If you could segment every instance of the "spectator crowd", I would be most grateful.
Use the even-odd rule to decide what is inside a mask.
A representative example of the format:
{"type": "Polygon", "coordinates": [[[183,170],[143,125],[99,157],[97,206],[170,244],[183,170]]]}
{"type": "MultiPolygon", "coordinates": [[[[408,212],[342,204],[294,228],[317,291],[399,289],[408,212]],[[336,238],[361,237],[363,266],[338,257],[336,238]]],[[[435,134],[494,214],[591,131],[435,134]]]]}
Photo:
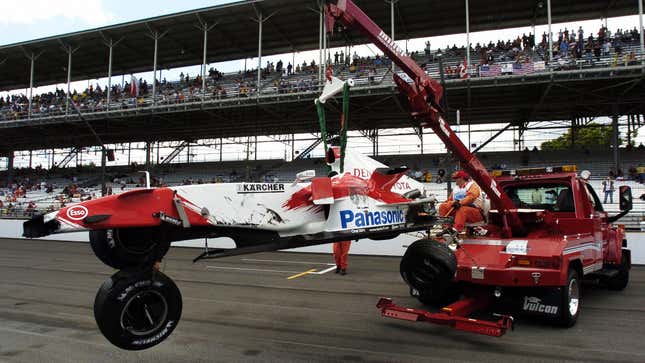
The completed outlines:
{"type": "MultiPolygon", "coordinates": [[[[211,99],[224,99],[234,97],[248,97],[258,92],[257,71],[252,69],[225,74],[212,67],[204,79],[199,75],[192,77],[188,74],[181,73],[178,81],[168,81],[164,78],[156,81],[156,97],[152,100],[152,85],[145,80],[136,78],[114,85],[108,90],[106,86],[90,85],[83,91],[72,90],[69,95],[69,101],[74,103],[82,112],[99,112],[108,110],[108,91],[110,95],[110,110],[173,104],[211,99]]],[[[637,28],[629,30],[617,29],[614,33],[602,26],[596,34],[585,34],[580,26],[577,30],[559,30],[552,43],[553,61],[563,65],[570,61],[582,60],[592,65],[603,57],[611,57],[610,66],[638,64],[639,58],[634,50],[640,35],[637,28]]],[[[469,48],[472,55],[479,56],[480,65],[490,65],[502,62],[522,63],[548,59],[548,35],[543,33],[538,43],[533,33],[519,35],[515,39],[484,44],[477,43],[469,48]]],[[[300,64],[284,63],[281,59],[276,63],[268,61],[261,70],[262,92],[281,94],[314,91],[319,87],[317,75],[319,67],[314,60],[300,64]]],[[[392,61],[383,56],[361,57],[355,52],[351,55],[343,50],[327,55],[326,64],[332,66],[336,75],[340,73],[353,78],[366,78],[368,85],[383,81],[377,77],[379,70],[387,69],[392,61]]],[[[466,69],[464,63],[466,48],[454,46],[433,52],[427,41],[423,53],[416,51],[409,55],[428,69],[428,65],[438,61],[440,55],[453,64],[444,64],[446,74],[450,77],[458,77],[466,72],[475,77],[478,72],[466,69]]],[[[33,96],[31,113],[33,117],[44,117],[54,115],[63,115],[71,110],[67,105],[68,96],[66,90],[58,88],[54,91],[33,96]]],[[[29,97],[23,93],[0,97],[0,121],[27,118],[29,114],[29,97]]]]}

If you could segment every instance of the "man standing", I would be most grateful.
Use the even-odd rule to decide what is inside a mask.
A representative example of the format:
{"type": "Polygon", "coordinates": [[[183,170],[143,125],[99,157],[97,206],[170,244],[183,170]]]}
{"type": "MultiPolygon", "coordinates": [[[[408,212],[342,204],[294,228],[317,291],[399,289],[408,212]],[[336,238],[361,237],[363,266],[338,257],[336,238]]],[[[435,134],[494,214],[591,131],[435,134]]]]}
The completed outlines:
{"type": "Polygon", "coordinates": [[[606,204],[607,202],[608,196],[611,204],[613,204],[613,202],[614,182],[612,178],[608,176],[602,181],[604,195],[604,199],[603,203],[606,204]]]}
{"type": "Polygon", "coordinates": [[[474,223],[483,221],[482,209],[483,205],[483,197],[480,188],[475,182],[471,180],[468,174],[461,170],[453,173],[452,177],[456,185],[449,197],[447,201],[439,205],[439,214],[442,216],[454,215],[454,227],[457,231],[462,232],[466,223],[474,223]]]}
{"type": "Polygon", "coordinates": [[[333,253],[336,265],[335,273],[339,273],[342,275],[346,275],[348,255],[351,243],[351,241],[346,241],[335,242],[333,245],[333,253]]]}

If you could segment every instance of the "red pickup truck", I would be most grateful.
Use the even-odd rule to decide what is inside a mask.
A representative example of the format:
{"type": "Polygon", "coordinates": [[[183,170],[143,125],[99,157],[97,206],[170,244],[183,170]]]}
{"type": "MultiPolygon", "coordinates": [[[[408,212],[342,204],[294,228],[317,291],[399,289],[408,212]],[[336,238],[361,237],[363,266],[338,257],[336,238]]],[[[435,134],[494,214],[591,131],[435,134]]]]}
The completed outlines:
{"type": "Polygon", "coordinates": [[[501,235],[501,218],[498,211],[484,208],[485,221],[468,226],[469,233],[461,238],[449,233],[440,233],[437,240],[424,239],[416,242],[409,247],[401,263],[401,274],[411,288],[411,293],[426,304],[446,304],[474,296],[482,298],[473,300],[474,307],[504,306],[509,310],[548,317],[565,326],[574,325],[581,311],[581,279],[592,279],[606,283],[610,289],[619,290],[627,287],[631,260],[623,226],[612,223],[632,208],[631,192],[627,186],[620,189],[620,214],[611,217],[605,211],[596,193],[586,179],[588,173],[583,171],[578,177],[574,166],[555,167],[493,172],[496,183],[512,200],[526,230],[525,235],[505,238],[501,235]],[[448,284],[445,275],[454,272],[454,278],[448,284]]]}

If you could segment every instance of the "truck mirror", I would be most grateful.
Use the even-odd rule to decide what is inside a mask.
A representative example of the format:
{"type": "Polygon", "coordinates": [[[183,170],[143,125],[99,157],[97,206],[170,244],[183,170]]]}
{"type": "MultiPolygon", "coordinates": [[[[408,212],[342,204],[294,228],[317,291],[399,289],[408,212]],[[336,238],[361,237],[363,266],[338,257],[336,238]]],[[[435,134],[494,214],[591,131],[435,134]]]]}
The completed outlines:
{"type": "Polygon", "coordinates": [[[620,186],[619,189],[619,207],[621,211],[627,211],[631,210],[633,206],[631,188],[628,186],[620,186]]]}

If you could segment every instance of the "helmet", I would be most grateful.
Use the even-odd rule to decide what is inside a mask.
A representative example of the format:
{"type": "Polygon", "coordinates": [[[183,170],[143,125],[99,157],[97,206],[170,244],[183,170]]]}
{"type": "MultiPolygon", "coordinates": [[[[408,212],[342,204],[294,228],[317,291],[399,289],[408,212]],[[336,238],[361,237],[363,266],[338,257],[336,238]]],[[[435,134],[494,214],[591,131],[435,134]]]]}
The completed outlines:
{"type": "Polygon", "coordinates": [[[461,170],[457,170],[459,171],[455,171],[452,175],[452,179],[459,179],[457,178],[465,179],[469,179],[469,176],[465,171],[461,170]]]}

